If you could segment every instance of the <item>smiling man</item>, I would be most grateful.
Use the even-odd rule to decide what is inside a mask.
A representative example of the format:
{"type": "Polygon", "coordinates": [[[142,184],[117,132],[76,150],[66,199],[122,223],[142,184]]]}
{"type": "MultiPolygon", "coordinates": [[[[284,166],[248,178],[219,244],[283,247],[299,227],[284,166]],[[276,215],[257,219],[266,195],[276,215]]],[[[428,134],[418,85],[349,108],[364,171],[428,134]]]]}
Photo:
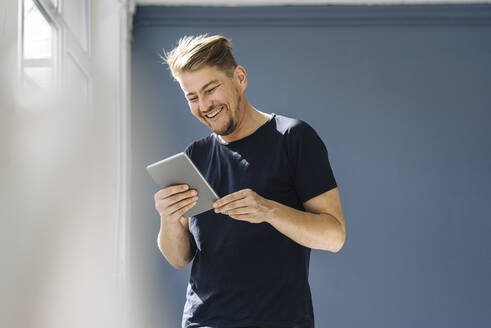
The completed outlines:
{"type": "Polygon", "coordinates": [[[183,37],[176,48],[166,54],[164,59],[182,89],[194,116],[211,129],[212,134],[187,146],[186,152],[216,192],[222,197],[215,202],[214,209],[191,218],[181,216],[195,205],[199,195],[185,185],[173,186],[155,193],[155,206],[161,218],[158,246],[165,257],[175,268],[183,268],[193,260],[182,321],[182,327],[211,327],[216,328],[265,327],[314,328],[314,316],[308,277],[311,248],[338,252],[344,244],[346,231],[337,185],[329,162],[327,149],[313,128],[303,121],[276,114],[267,114],[253,107],[246,98],[247,76],[245,68],[237,64],[231,53],[231,41],[222,36],[183,37]]]}

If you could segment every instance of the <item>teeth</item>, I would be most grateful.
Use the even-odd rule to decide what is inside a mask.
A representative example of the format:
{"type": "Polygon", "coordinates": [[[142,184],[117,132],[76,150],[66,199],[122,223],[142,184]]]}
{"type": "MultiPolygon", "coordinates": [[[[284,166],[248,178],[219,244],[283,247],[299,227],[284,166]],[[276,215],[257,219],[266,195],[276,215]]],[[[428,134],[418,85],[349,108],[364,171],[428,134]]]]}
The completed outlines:
{"type": "Polygon", "coordinates": [[[213,112],[206,115],[206,117],[211,118],[213,118],[215,116],[222,110],[223,106],[220,106],[218,109],[213,112]]]}

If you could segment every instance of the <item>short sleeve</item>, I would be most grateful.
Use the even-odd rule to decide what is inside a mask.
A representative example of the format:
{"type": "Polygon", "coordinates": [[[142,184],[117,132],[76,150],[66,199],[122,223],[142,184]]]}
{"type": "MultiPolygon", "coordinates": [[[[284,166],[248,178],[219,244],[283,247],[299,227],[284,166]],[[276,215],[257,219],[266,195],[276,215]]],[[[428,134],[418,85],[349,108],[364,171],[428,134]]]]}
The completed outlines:
{"type": "Polygon", "coordinates": [[[185,150],[184,151],[189,158],[192,159],[192,154],[194,146],[194,143],[193,143],[189,145],[185,148],[185,150]]]}
{"type": "Polygon", "coordinates": [[[293,166],[293,177],[297,193],[302,203],[321,194],[337,187],[336,181],[329,161],[327,148],[317,133],[311,126],[301,120],[300,123],[290,128],[289,134],[290,138],[290,156],[293,166]]]}

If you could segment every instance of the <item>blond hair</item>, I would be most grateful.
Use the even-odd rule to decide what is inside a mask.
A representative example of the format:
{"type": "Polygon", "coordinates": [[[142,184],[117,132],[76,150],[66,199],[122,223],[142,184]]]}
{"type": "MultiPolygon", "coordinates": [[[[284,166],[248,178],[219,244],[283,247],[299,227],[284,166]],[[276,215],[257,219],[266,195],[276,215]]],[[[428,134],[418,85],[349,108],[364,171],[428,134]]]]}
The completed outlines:
{"type": "Polygon", "coordinates": [[[237,64],[231,52],[232,48],[231,41],[227,38],[220,35],[208,36],[206,34],[197,36],[185,36],[179,39],[177,46],[169,52],[165,52],[161,57],[168,66],[174,79],[184,72],[197,70],[206,66],[213,66],[224,72],[227,76],[232,77],[235,68],[237,64]]]}

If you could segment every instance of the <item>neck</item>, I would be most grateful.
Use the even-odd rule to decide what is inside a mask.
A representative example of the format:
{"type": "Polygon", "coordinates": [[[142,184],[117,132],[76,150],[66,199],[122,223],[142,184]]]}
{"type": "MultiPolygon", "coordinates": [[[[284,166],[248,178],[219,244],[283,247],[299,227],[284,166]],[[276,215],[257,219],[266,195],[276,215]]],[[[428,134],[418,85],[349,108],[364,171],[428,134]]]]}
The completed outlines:
{"type": "Polygon", "coordinates": [[[255,108],[248,102],[247,98],[245,97],[244,106],[240,112],[236,129],[231,134],[224,136],[219,136],[220,139],[225,142],[231,142],[239,140],[250,135],[254,132],[261,126],[268,121],[271,115],[261,112],[255,108]]]}

